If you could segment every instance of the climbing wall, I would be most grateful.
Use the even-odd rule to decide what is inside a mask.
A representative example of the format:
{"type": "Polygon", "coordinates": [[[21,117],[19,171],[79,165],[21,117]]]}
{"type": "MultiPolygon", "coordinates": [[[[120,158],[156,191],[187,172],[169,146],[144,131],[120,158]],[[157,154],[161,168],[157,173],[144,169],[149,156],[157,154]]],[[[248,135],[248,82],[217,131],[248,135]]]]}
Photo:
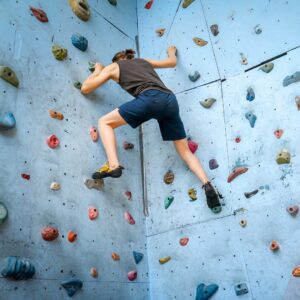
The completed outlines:
{"type": "Polygon", "coordinates": [[[90,19],[86,22],[81,21],[72,11],[67,1],[5,1],[0,11],[0,65],[8,66],[15,71],[20,83],[18,89],[0,78],[0,112],[13,112],[16,120],[16,128],[5,131],[1,129],[0,136],[1,151],[0,164],[0,200],[8,210],[8,217],[0,227],[0,259],[10,256],[19,256],[29,258],[36,270],[35,277],[27,281],[13,281],[0,277],[1,299],[69,299],[61,283],[64,279],[77,278],[83,282],[83,288],[73,296],[79,299],[148,299],[148,273],[145,232],[145,219],[142,212],[142,193],[141,170],[138,132],[125,127],[116,131],[119,142],[118,151],[125,168],[124,175],[119,181],[107,179],[103,190],[89,189],[83,183],[106,160],[100,141],[93,143],[89,131],[91,126],[97,126],[98,118],[131,98],[114,83],[109,83],[90,95],[84,96],[72,84],[77,81],[81,82],[90,74],[88,61],[99,61],[105,65],[109,64],[115,52],[127,48],[135,48],[135,37],[137,33],[136,1],[119,2],[115,7],[107,1],[90,1],[90,19]],[[88,48],[84,53],[72,45],[71,36],[76,32],[88,39],[88,48]],[[41,236],[41,230],[46,226],[55,226],[60,233],[54,241],[44,241],[41,236]],[[68,49],[68,57],[62,61],[56,60],[51,52],[53,43],[68,49]],[[30,12],[29,5],[43,9],[48,15],[49,23],[39,22],[30,12]],[[55,150],[48,147],[45,139],[53,133],[59,138],[60,144],[55,150]],[[89,220],[88,209],[93,206],[100,213],[95,220],[89,220]],[[63,113],[64,120],[53,119],[49,115],[49,109],[63,113]],[[145,254],[137,266],[133,257],[133,250],[145,254]],[[135,225],[129,225],[123,216],[127,210],[135,220],[135,225]],[[77,233],[77,239],[71,244],[67,238],[69,230],[77,233]],[[137,279],[131,283],[127,277],[128,271],[137,271],[137,279]],[[125,151],[122,147],[124,140],[134,144],[134,149],[125,151]],[[51,182],[59,182],[61,190],[50,190],[51,182]],[[89,276],[92,267],[98,270],[98,278],[89,276]],[[121,256],[119,261],[114,261],[111,256],[114,251],[121,256]],[[130,200],[124,195],[129,190],[133,196],[130,200]],[[21,174],[29,175],[30,179],[23,178],[21,174]]]}
{"type": "Polygon", "coordinates": [[[286,211],[288,206],[299,205],[299,138],[298,129],[300,113],[294,98],[299,95],[299,82],[283,87],[283,79],[299,71],[300,46],[299,35],[299,1],[252,1],[248,3],[233,1],[196,0],[186,8],[182,8],[183,0],[169,1],[155,0],[150,10],[144,9],[144,1],[138,1],[138,22],[141,56],[159,59],[166,57],[167,46],[176,45],[178,62],[174,69],[157,70],[167,86],[175,92],[178,100],[182,119],[189,137],[199,145],[196,153],[208,175],[224,197],[222,213],[213,214],[207,206],[204,193],[199,181],[179,158],[171,142],[162,142],[158,125],[154,119],[143,126],[147,193],[149,205],[149,216],[147,220],[147,235],[151,299],[161,300],[170,299],[195,299],[198,283],[217,284],[219,289],[212,299],[252,299],[289,300],[300,299],[299,278],[292,276],[292,270],[300,263],[297,248],[300,233],[299,216],[293,216],[286,211]],[[277,165],[276,158],[283,149],[287,149],[291,156],[290,163],[277,165]],[[169,169],[175,174],[174,183],[166,185],[162,179],[169,169]],[[245,172],[228,184],[228,176],[237,167],[245,172]],[[235,288],[238,284],[245,284],[249,292],[240,296],[236,295],[235,288]],[[217,101],[208,109],[201,106],[199,102],[212,97],[217,101]],[[274,68],[268,74],[259,69],[268,61],[274,64],[274,68]],[[197,201],[191,201],[187,191],[193,187],[197,192],[197,201]],[[188,76],[197,70],[202,76],[195,82],[190,81],[188,76]],[[193,43],[194,36],[209,42],[202,47],[193,43]],[[165,210],[164,202],[167,196],[174,196],[172,204],[165,210]],[[211,170],[208,163],[212,158],[217,160],[218,168],[211,170]],[[214,24],[218,24],[219,34],[214,36],[209,27],[214,24]],[[280,247],[277,251],[270,250],[271,241],[276,241],[280,247]],[[159,28],[165,28],[164,36],[160,37],[154,31],[159,28]],[[180,238],[189,238],[186,246],[180,245],[180,238]],[[167,263],[161,264],[158,259],[172,257],[167,263]],[[247,90],[251,92],[247,101],[247,90]],[[244,221],[245,227],[241,226],[240,221],[244,221]]]}

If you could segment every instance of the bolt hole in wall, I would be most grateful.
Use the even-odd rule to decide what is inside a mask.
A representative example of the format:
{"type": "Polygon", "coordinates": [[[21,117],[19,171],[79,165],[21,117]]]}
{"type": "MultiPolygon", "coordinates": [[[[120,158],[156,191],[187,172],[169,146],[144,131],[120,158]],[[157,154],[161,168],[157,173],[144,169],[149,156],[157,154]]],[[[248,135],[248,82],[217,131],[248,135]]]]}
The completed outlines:
{"type": "Polygon", "coordinates": [[[298,152],[299,76],[299,6],[297,1],[253,1],[247,4],[234,1],[200,0],[165,1],[75,0],[41,3],[26,0],[6,3],[0,13],[1,25],[0,87],[4,94],[0,112],[1,168],[0,218],[1,244],[1,291],[4,299],[52,299],[71,297],[94,299],[236,299],[298,299],[299,259],[295,250],[299,236],[298,213],[299,167],[298,152]],[[127,174],[118,181],[109,180],[102,182],[89,178],[92,170],[105,159],[95,128],[99,117],[130,98],[116,85],[108,84],[90,96],[80,94],[81,82],[89,75],[92,60],[108,64],[116,51],[134,47],[137,34],[141,48],[141,56],[159,59],[166,57],[166,46],[176,44],[178,61],[176,69],[157,70],[167,86],[176,93],[189,141],[190,150],[198,156],[208,174],[224,197],[222,212],[217,215],[208,209],[201,185],[195,177],[177,157],[171,143],[162,143],[157,124],[151,121],[144,125],[144,152],[150,217],[144,220],[141,209],[142,187],[137,132],[124,127],[116,133],[123,147],[119,148],[120,159],[126,163],[127,174]],[[21,190],[22,199],[17,198],[21,190]]]}

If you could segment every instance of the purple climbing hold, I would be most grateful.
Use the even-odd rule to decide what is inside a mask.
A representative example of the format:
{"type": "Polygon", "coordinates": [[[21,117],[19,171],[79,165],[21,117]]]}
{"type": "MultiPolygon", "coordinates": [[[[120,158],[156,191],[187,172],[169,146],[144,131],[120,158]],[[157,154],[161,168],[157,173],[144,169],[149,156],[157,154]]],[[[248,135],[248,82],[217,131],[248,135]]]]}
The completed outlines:
{"type": "Polygon", "coordinates": [[[246,118],[249,122],[251,127],[253,128],[255,126],[256,120],[257,119],[256,115],[251,112],[247,112],[245,115],[246,118]]]}
{"type": "Polygon", "coordinates": [[[195,299],[198,300],[207,300],[211,298],[217,291],[219,287],[217,284],[211,284],[206,286],[204,283],[202,283],[197,286],[196,297],[195,299]]]}
{"type": "Polygon", "coordinates": [[[282,83],[284,87],[285,87],[293,83],[295,83],[299,81],[300,81],[300,71],[298,71],[293,74],[289,76],[286,76],[283,81],[283,83],[282,83]]]}
{"type": "Polygon", "coordinates": [[[215,169],[219,167],[218,163],[216,159],[211,159],[209,162],[209,167],[211,170],[215,169]]]}
{"type": "Polygon", "coordinates": [[[16,121],[13,114],[14,113],[8,112],[5,113],[0,115],[0,129],[2,129],[6,130],[14,128],[16,124],[16,121]]]}

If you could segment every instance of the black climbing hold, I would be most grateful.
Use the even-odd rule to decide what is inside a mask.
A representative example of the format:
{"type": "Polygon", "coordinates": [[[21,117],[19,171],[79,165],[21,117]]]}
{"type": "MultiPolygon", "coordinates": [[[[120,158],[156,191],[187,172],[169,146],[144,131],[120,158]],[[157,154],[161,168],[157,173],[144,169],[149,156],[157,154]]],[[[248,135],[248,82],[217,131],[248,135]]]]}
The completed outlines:
{"type": "Polygon", "coordinates": [[[214,36],[217,36],[219,33],[218,25],[216,24],[214,24],[210,26],[211,31],[214,36]]]}
{"type": "Polygon", "coordinates": [[[1,263],[1,274],[3,277],[18,280],[25,280],[29,279],[33,277],[35,273],[35,268],[28,258],[13,256],[7,256],[1,263]]]}
{"type": "Polygon", "coordinates": [[[88,40],[83,36],[77,33],[76,33],[72,35],[71,40],[73,45],[77,48],[82,51],[86,51],[86,50],[88,46],[88,40]]]}
{"type": "Polygon", "coordinates": [[[82,288],[83,284],[83,282],[82,281],[75,278],[67,280],[61,282],[61,286],[65,288],[69,297],[73,297],[74,294],[82,288]]]}
{"type": "Polygon", "coordinates": [[[138,264],[143,258],[143,254],[139,252],[133,251],[133,256],[136,264],[138,264]]]}
{"type": "Polygon", "coordinates": [[[257,194],[258,193],[258,189],[255,190],[251,192],[245,192],[244,194],[246,198],[250,198],[257,194]]]}
{"type": "Polygon", "coordinates": [[[78,81],[77,81],[73,83],[74,87],[80,90],[82,86],[82,83],[78,81]]]}
{"type": "Polygon", "coordinates": [[[111,5],[116,6],[117,4],[117,0],[108,0],[108,1],[111,5]]]}
{"type": "Polygon", "coordinates": [[[188,75],[189,79],[193,82],[196,82],[200,77],[200,73],[197,71],[195,71],[194,74],[190,74],[188,75]]]}

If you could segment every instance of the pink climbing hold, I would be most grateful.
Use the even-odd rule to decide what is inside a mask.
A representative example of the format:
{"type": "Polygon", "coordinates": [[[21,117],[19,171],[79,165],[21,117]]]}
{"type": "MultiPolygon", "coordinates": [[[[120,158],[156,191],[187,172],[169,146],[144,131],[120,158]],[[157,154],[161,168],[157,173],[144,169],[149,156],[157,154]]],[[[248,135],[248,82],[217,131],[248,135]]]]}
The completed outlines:
{"type": "Polygon", "coordinates": [[[129,280],[132,281],[136,279],[137,277],[137,271],[129,271],[127,275],[129,280]]]}
{"type": "Polygon", "coordinates": [[[124,217],[127,222],[132,225],[136,224],[135,223],[135,221],[131,215],[127,210],[125,213],[124,211],[124,217]]]}
{"type": "Polygon", "coordinates": [[[188,244],[189,240],[189,238],[187,237],[183,237],[185,238],[181,238],[179,242],[181,246],[186,246],[188,244]]]}
{"type": "Polygon", "coordinates": [[[145,5],[145,9],[150,9],[153,3],[153,0],[148,1],[145,5]]]}
{"type": "Polygon", "coordinates": [[[90,207],[88,211],[88,213],[90,220],[93,220],[97,218],[99,213],[98,214],[98,210],[94,207],[90,207]]]}
{"type": "Polygon", "coordinates": [[[190,139],[188,139],[188,144],[189,148],[192,153],[195,153],[198,148],[198,144],[190,139]]]}
{"type": "Polygon", "coordinates": [[[98,132],[98,131],[95,127],[91,127],[90,129],[90,133],[91,139],[95,142],[97,141],[99,137],[98,132]]]}
{"type": "Polygon", "coordinates": [[[246,167],[238,167],[234,168],[232,172],[229,175],[227,181],[228,183],[232,182],[235,178],[244,173],[248,171],[248,168],[246,167]]]}
{"type": "Polygon", "coordinates": [[[58,138],[57,139],[56,135],[52,134],[54,135],[49,136],[47,139],[47,143],[49,147],[54,149],[54,148],[58,147],[58,146],[60,142],[58,138]]]}
{"type": "Polygon", "coordinates": [[[274,134],[277,139],[280,139],[283,134],[283,130],[282,129],[278,129],[274,131],[274,134]]]}
{"type": "Polygon", "coordinates": [[[296,216],[298,212],[299,208],[298,205],[292,205],[287,207],[287,212],[292,216],[296,216]]]}
{"type": "Polygon", "coordinates": [[[132,196],[132,193],[129,191],[125,191],[124,196],[125,194],[125,197],[129,200],[131,200],[132,196]]]}

